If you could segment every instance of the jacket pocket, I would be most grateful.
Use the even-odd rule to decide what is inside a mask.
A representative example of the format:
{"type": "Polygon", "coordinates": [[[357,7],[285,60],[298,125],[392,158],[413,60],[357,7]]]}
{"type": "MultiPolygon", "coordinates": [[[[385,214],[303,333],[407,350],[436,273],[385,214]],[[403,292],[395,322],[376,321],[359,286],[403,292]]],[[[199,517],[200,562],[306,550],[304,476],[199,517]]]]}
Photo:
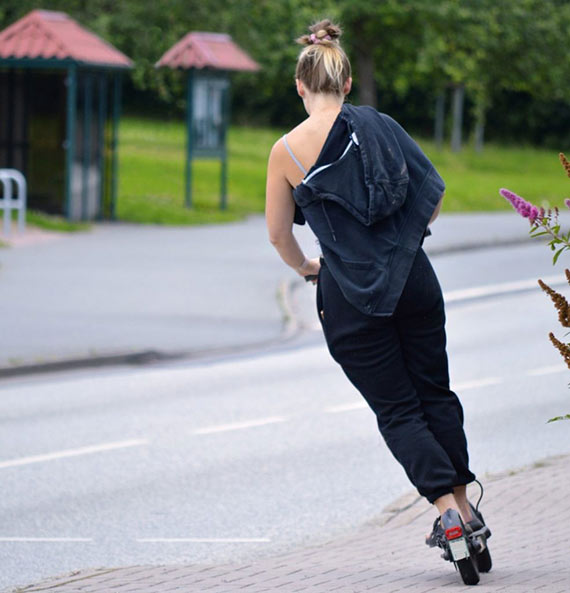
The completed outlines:
{"type": "Polygon", "coordinates": [[[345,291],[353,298],[349,298],[357,308],[364,312],[368,312],[372,311],[374,298],[384,281],[386,272],[385,268],[372,261],[355,261],[342,259],[341,262],[345,291]]]}
{"type": "Polygon", "coordinates": [[[358,261],[341,259],[341,263],[344,268],[348,280],[352,281],[357,285],[363,288],[370,286],[376,285],[380,278],[384,272],[384,267],[376,262],[372,261],[358,261]]]}

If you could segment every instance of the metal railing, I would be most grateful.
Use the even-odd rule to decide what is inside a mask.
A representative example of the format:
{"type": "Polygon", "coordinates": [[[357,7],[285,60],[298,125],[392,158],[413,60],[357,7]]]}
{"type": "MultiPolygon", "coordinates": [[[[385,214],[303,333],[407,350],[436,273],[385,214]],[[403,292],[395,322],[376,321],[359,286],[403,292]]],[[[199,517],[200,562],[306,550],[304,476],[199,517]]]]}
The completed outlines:
{"type": "Polygon", "coordinates": [[[12,169],[0,169],[0,181],[3,187],[2,198],[0,201],[0,209],[4,209],[3,222],[3,233],[7,236],[11,233],[12,210],[18,211],[18,228],[21,233],[25,230],[27,185],[24,176],[18,170],[12,169]],[[16,197],[14,197],[12,192],[13,184],[17,187],[16,197]]]}

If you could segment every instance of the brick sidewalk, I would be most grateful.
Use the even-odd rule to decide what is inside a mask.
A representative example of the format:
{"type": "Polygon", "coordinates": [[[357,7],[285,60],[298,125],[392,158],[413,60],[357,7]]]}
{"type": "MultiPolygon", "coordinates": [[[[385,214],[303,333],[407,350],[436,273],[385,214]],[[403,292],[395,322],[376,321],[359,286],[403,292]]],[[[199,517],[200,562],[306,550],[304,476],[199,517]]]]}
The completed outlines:
{"type": "MultiPolygon", "coordinates": [[[[42,591],[96,593],[163,593],[172,591],[187,592],[245,593],[278,592],[358,593],[368,591],[383,593],[465,590],[460,578],[451,564],[439,559],[439,550],[428,549],[422,542],[436,514],[423,500],[408,497],[408,507],[403,510],[387,509],[381,520],[364,526],[350,536],[245,565],[203,566],[144,566],[84,571],[17,590],[23,592],[42,591]]],[[[481,508],[494,534],[489,544],[495,566],[489,574],[482,574],[477,592],[564,593],[570,591],[570,563],[568,559],[570,544],[570,455],[549,459],[530,468],[485,479],[485,497],[481,508]]]]}

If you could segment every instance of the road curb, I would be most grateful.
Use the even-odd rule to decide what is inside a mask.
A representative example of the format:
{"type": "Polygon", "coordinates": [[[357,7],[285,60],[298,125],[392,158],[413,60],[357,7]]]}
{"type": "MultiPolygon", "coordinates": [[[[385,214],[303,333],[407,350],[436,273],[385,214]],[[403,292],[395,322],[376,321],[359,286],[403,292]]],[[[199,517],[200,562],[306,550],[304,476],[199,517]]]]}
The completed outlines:
{"type": "Polygon", "coordinates": [[[161,361],[174,360],[182,359],[189,354],[181,353],[167,353],[154,350],[147,350],[137,352],[73,358],[59,360],[55,361],[0,367],[0,379],[20,376],[53,372],[91,368],[99,368],[108,366],[125,365],[146,365],[161,361]]]}
{"type": "Polygon", "coordinates": [[[296,335],[286,336],[281,336],[257,342],[196,350],[175,352],[167,352],[155,350],[149,350],[137,352],[67,359],[57,361],[34,364],[20,365],[12,367],[0,367],[0,380],[38,374],[120,366],[149,367],[157,363],[186,361],[211,360],[239,354],[247,354],[278,346],[294,338],[296,335]]]}
{"type": "Polygon", "coordinates": [[[90,569],[75,570],[65,574],[49,578],[39,583],[34,583],[29,585],[13,588],[4,589],[2,593],[21,593],[25,591],[48,591],[54,588],[77,582],[84,581],[97,577],[106,575],[121,570],[121,568],[94,568],[84,576],[80,574],[90,569]]]}

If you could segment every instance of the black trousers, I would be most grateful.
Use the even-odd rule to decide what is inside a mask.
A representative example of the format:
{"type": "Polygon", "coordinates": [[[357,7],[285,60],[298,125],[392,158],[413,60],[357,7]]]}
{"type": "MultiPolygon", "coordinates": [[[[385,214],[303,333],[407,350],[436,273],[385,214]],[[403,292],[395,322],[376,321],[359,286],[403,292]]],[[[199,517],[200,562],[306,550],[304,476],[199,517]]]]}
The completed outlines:
{"type": "Polygon", "coordinates": [[[452,492],[454,486],[467,484],[476,478],[469,468],[467,443],[463,427],[463,409],[456,394],[450,390],[446,344],[444,303],[438,279],[424,251],[420,247],[394,314],[387,317],[374,317],[363,314],[347,302],[323,260],[317,286],[317,307],[330,353],[365,399],[376,415],[379,429],[387,445],[421,495],[432,502],[442,495],[452,492]]]}

